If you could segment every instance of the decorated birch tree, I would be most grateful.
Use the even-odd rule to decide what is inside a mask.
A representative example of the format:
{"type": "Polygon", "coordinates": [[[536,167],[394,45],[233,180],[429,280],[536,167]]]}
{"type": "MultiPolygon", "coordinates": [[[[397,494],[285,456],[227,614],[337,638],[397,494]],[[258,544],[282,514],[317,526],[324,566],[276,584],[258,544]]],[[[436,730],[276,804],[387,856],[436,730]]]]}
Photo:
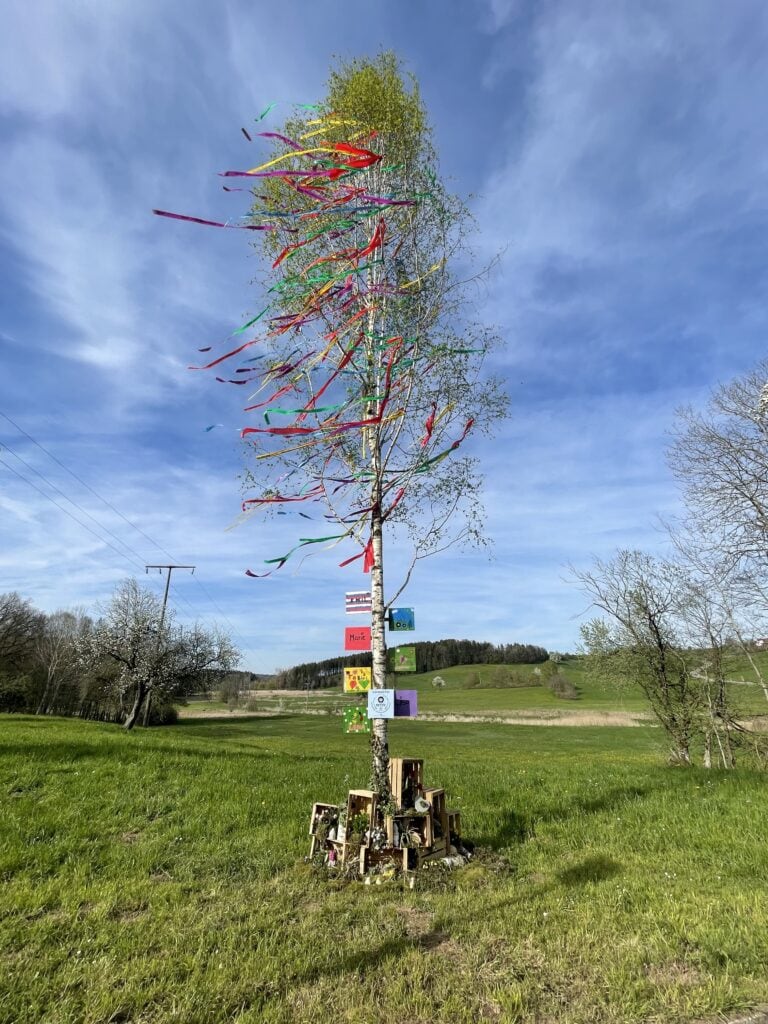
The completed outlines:
{"type": "MultiPolygon", "coordinates": [[[[370,572],[372,686],[386,687],[386,614],[407,584],[418,561],[457,542],[484,542],[477,461],[467,450],[475,434],[488,431],[507,409],[500,382],[481,373],[485,358],[496,338],[472,317],[471,308],[480,276],[467,269],[468,210],[443,184],[417,82],[404,78],[397,57],[387,53],[338,66],[331,74],[323,102],[297,108],[280,131],[242,130],[248,140],[267,147],[267,158],[251,169],[224,172],[228,190],[250,181],[252,197],[249,216],[238,227],[260,233],[268,266],[263,279],[267,305],[238,331],[239,338],[196,368],[215,370],[218,380],[250,392],[242,435],[248,444],[243,517],[270,509],[333,524],[316,535],[297,536],[295,546],[285,554],[265,559],[265,570],[246,570],[254,579],[272,574],[291,558],[317,550],[318,546],[355,545],[339,562],[370,572]],[[385,592],[385,553],[393,543],[410,551],[405,577],[385,592]]],[[[383,799],[388,798],[388,722],[379,718],[372,728],[372,786],[383,799]]],[[[257,119],[261,129],[274,104],[257,119]]]]}

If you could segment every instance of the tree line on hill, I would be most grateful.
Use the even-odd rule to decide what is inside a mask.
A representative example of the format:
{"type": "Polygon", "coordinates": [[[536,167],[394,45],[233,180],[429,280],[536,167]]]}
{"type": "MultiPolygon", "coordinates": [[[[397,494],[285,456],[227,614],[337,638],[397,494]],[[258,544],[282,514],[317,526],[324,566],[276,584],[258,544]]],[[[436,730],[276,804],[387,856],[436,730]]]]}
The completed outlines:
{"type": "Polygon", "coordinates": [[[582,626],[582,637],[592,673],[612,684],[638,684],[670,741],[672,762],[686,766],[700,759],[705,767],[733,768],[743,755],[768,765],[768,740],[753,726],[744,699],[749,694],[768,699],[768,681],[763,676],[753,638],[768,636],[768,592],[765,585],[768,553],[768,360],[762,361],[754,370],[716,389],[704,411],[680,409],[667,452],[669,465],[682,491],[684,513],[667,526],[673,554],[662,557],[638,550],[620,550],[612,558],[596,559],[590,569],[573,569],[574,577],[602,615],[582,626]],[[752,689],[731,677],[748,663],[753,673],[752,689]]]}
{"type": "MultiPolygon", "coordinates": [[[[436,641],[420,641],[407,645],[416,648],[416,671],[420,673],[438,671],[457,665],[494,664],[508,665],[541,663],[546,662],[549,656],[547,650],[537,645],[516,643],[497,645],[491,643],[471,640],[444,639],[436,641]]],[[[314,689],[340,685],[344,667],[361,666],[371,666],[370,651],[313,662],[302,663],[289,669],[279,670],[272,684],[277,688],[288,689],[314,689]]]]}
{"type": "Polygon", "coordinates": [[[217,627],[207,628],[197,623],[190,627],[177,626],[171,609],[163,616],[160,602],[153,593],[140,587],[133,578],[120,583],[100,617],[93,619],[81,609],[63,610],[46,615],[16,593],[0,594],[0,711],[73,716],[121,723],[131,729],[140,719],[145,724],[158,724],[176,719],[173,703],[202,688],[211,688],[235,666],[240,657],[229,636],[217,627]]]}

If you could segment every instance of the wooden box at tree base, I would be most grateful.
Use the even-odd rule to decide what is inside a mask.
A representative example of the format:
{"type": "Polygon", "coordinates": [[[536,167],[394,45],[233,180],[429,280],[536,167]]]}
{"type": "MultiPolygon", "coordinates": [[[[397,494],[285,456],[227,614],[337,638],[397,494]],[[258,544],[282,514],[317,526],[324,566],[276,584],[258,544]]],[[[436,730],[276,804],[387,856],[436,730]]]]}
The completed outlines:
{"type": "Polygon", "coordinates": [[[423,760],[412,758],[391,758],[389,768],[391,800],[397,809],[386,814],[377,794],[369,789],[349,790],[345,807],[319,802],[313,804],[309,831],[312,838],[311,857],[315,858],[320,851],[327,866],[344,868],[344,875],[350,878],[350,871],[360,876],[379,875],[378,882],[388,879],[400,868],[405,872],[415,872],[421,865],[451,857],[446,865],[453,868],[457,851],[461,859],[468,856],[461,843],[461,816],[459,810],[447,810],[445,791],[440,787],[424,787],[423,760]]]}
{"type": "Polygon", "coordinates": [[[348,795],[346,823],[347,842],[350,838],[353,830],[353,819],[360,815],[368,815],[368,824],[364,832],[375,825],[376,821],[377,796],[372,790],[350,790],[348,795]]]}
{"type": "Polygon", "coordinates": [[[309,832],[310,836],[316,836],[319,824],[324,814],[331,814],[338,818],[338,805],[316,802],[313,806],[309,832]]]}
{"type": "Polygon", "coordinates": [[[461,838],[461,812],[458,810],[447,810],[448,829],[448,836],[455,835],[459,838],[461,838]]]}
{"type": "Polygon", "coordinates": [[[445,791],[441,788],[425,788],[423,793],[424,797],[430,805],[432,814],[435,838],[439,838],[448,837],[449,833],[448,828],[448,818],[446,807],[445,791]]]}
{"type": "Polygon", "coordinates": [[[336,805],[326,803],[316,802],[313,806],[310,824],[309,833],[311,837],[310,858],[314,857],[317,850],[320,839],[322,839],[322,846],[325,847],[327,839],[327,827],[325,833],[321,835],[323,820],[327,824],[338,819],[339,807],[336,805]]]}
{"type": "Polygon", "coordinates": [[[413,807],[416,799],[421,795],[423,788],[423,759],[403,758],[390,758],[389,765],[389,781],[392,800],[398,808],[413,807]]]}
{"type": "Polygon", "coordinates": [[[431,814],[419,814],[395,815],[395,820],[399,830],[401,847],[422,848],[427,848],[432,846],[434,839],[431,814]]]}

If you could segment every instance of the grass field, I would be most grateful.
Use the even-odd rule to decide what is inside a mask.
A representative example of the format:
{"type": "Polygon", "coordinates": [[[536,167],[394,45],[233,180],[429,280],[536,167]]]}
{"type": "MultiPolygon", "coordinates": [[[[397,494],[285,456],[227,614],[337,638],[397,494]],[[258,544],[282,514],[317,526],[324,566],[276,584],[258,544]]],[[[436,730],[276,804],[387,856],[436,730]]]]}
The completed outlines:
{"type": "Polygon", "coordinates": [[[294,716],[200,721],[126,735],[117,727],[76,721],[0,716],[0,1022],[6,1024],[213,1022],[475,1022],[479,1021],[580,1022],[691,1021],[768,1002],[768,823],[764,777],[743,768],[735,773],[668,770],[659,729],[571,729],[409,722],[392,723],[392,753],[425,757],[428,783],[444,785],[463,814],[464,831],[489,852],[456,874],[425,876],[415,890],[328,882],[302,862],[311,801],[341,799],[349,787],[367,785],[368,759],[365,738],[341,736],[338,719],[294,716]]]}
{"type": "MultiPolygon", "coordinates": [[[[609,687],[592,679],[583,659],[574,659],[563,664],[564,674],[576,685],[579,695],[577,700],[564,700],[557,697],[545,686],[535,685],[534,665],[510,666],[516,674],[531,676],[531,686],[496,688],[491,686],[467,687],[472,674],[478,674],[482,682],[491,683],[497,665],[457,666],[430,673],[398,675],[395,681],[398,687],[419,690],[419,713],[441,715],[513,716],[518,712],[538,711],[571,715],[575,712],[625,712],[631,715],[647,712],[648,704],[638,687],[609,687]],[[431,681],[439,674],[446,684],[442,689],[434,688],[431,681]]],[[[290,691],[275,696],[254,691],[255,704],[259,710],[275,713],[308,711],[338,713],[354,699],[336,687],[312,692],[290,691]]],[[[735,705],[743,715],[768,715],[768,703],[759,685],[735,685],[731,688],[735,705]]],[[[741,660],[732,665],[733,678],[753,682],[754,675],[745,661],[741,660]]],[[[202,710],[226,711],[227,704],[217,701],[195,702],[190,710],[198,712],[202,710]]],[[[759,654],[758,659],[767,660],[768,654],[759,654]]]]}

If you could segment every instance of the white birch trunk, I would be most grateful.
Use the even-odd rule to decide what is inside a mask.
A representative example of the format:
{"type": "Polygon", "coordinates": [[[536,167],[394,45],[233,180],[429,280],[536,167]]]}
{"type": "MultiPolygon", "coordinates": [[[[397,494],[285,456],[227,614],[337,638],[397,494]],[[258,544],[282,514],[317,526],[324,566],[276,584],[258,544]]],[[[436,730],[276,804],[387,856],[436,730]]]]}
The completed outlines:
{"type": "MultiPolygon", "coordinates": [[[[372,654],[372,689],[383,689],[386,685],[386,656],[385,609],[383,583],[383,554],[381,510],[377,503],[372,514],[372,534],[373,564],[371,568],[371,586],[372,608],[371,630],[372,654]]],[[[387,802],[389,798],[389,785],[388,772],[389,760],[388,737],[388,719],[373,719],[371,742],[372,766],[371,771],[371,786],[378,795],[381,802],[387,802]]]]}

